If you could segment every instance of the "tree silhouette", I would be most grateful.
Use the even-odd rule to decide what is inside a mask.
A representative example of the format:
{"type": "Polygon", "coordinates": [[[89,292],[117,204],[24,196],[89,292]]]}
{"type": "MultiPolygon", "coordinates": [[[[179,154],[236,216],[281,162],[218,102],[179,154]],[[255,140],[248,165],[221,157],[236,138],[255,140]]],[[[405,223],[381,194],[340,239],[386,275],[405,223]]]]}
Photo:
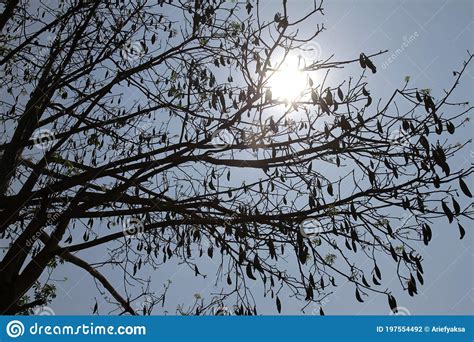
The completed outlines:
{"type": "Polygon", "coordinates": [[[0,49],[3,133],[0,148],[0,216],[3,253],[0,266],[0,311],[4,314],[26,313],[54,299],[55,289],[51,275],[59,262],[73,264],[94,278],[101,293],[108,292],[119,313],[140,314],[160,313],[155,304],[166,301],[167,282],[163,293],[156,294],[140,269],[155,269],[174,259],[186,264],[194,275],[217,281],[223,291],[210,298],[201,298],[180,313],[209,314],[233,304],[237,314],[257,314],[255,299],[249,288],[257,281],[265,294],[273,297],[279,313],[284,303],[278,292],[287,288],[305,305],[323,300],[341,279],[353,283],[356,299],[361,302],[372,292],[387,294],[388,305],[395,311],[398,303],[389,290],[381,287],[382,271],[376,261],[384,254],[390,255],[401,286],[412,296],[423,282],[423,258],[416,252],[421,242],[428,245],[432,235],[430,225],[440,219],[458,225],[461,239],[465,233],[461,220],[472,220],[471,207],[461,208],[456,199],[462,193],[472,197],[464,180],[473,169],[460,169],[448,163],[466,144],[453,144],[449,138],[464,121],[472,107],[449,100],[472,56],[455,73],[453,85],[438,99],[427,89],[410,89],[408,81],[384,100],[371,97],[366,73],[377,73],[377,56],[386,51],[361,53],[346,60],[306,58],[315,38],[325,29],[321,24],[310,33],[300,29],[304,22],[320,20],[322,2],[299,17],[289,17],[286,0],[282,1],[280,13],[263,13],[258,1],[87,1],[62,1],[50,5],[9,0],[4,6],[0,21],[2,43],[0,49]],[[304,90],[291,99],[273,94],[271,83],[288,56],[298,56],[298,72],[304,74],[304,90]],[[312,76],[317,72],[334,72],[348,64],[360,64],[360,73],[339,84],[312,76]],[[100,270],[111,266],[123,275],[126,290],[120,291],[100,270]],[[204,274],[209,257],[219,264],[218,274],[204,274]],[[139,313],[132,304],[146,295],[152,300],[139,313]],[[102,249],[107,256],[100,260],[88,260],[88,251],[102,249]],[[370,267],[356,264],[353,253],[363,254],[370,267]]]}

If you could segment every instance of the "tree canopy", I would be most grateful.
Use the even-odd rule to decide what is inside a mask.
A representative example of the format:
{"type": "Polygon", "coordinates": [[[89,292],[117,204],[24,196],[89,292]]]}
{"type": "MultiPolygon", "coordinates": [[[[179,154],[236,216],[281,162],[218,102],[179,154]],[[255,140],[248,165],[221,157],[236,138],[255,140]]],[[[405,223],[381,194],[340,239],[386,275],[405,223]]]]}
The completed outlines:
{"type": "Polygon", "coordinates": [[[464,123],[472,106],[450,100],[473,56],[469,54],[442,97],[435,98],[432,90],[411,88],[408,80],[384,99],[372,98],[368,75],[375,74],[381,51],[365,51],[343,60],[311,53],[325,25],[313,25],[313,33],[300,29],[304,22],[321,22],[322,2],[315,1],[306,13],[291,17],[286,0],[278,13],[264,13],[259,1],[144,0],[28,2],[7,0],[0,18],[1,112],[2,138],[0,142],[0,232],[3,244],[0,267],[0,311],[4,314],[26,313],[53,300],[55,293],[53,275],[58,263],[68,263],[93,276],[101,293],[107,293],[119,314],[160,314],[158,303],[165,303],[168,282],[160,294],[143,274],[144,269],[155,270],[174,259],[186,264],[195,275],[216,282],[222,291],[208,298],[201,298],[180,313],[209,314],[226,306],[234,306],[236,314],[258,314],[255,296],[273,296],[278,313],[285,301],[278,295],[282,288],[289,289],[303,304],[320,303],[341,280],[352,282],[356,300],[362,302],[372,293],[385,293],[389,307],[396,312],[397,302],[390,290],[380,286],[383,272],[397,273],[401,287],[414,296],[423,282],[423,258],[416,250],[431,241],[433,223],[442,220],[458,226],[460,239],[466,234],[463,224],[472,218],[472,208],[460,206],[458,196],[472,196],[466,182],[473,166],[462,169],[449,162],[468,142],[454,143],[450,137],[464,123]],[[303,87],[290,98],[275,93],[275,80],[290,57],[298,60],[294,72],[303,76],[303,87]],[[337,83],[327,76],[353,63],[360,72],[337,83]],[[122,273],[126,289],[118,289],[101,269],[122,273]],[[384,270],[376,262],[384,254],[393,258],[393,268],[384,270]],[[139,313],[132,303],[147,295],[153,300],[139,313]],[[89,260],[87,251],[102,249],[105,255],[102,260],[89,260]],[[210,259],[219,264],[217,275],[204,272],[210,259]],[[365,264],[355,262],[355,253],[364,255],[365,264]],[[258,281],[262,294],[249,290],[258,281]]]}

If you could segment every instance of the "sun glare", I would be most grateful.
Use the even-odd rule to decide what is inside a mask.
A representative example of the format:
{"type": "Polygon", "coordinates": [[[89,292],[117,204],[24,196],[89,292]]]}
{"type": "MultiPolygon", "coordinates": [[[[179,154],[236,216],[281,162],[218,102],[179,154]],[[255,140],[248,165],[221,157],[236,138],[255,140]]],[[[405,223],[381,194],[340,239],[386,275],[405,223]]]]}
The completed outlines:
{"type": "Polygon", "coordinates": [[[304,72],[300,70],[301,66],[298,62],[298,58],[293,56],[288,56],[277,71],[270,78],[268,85],[272,92],[272,97],[284,101],[294,101],[301,95],[305,88],[307,83],[307,78],[304,72]]]}

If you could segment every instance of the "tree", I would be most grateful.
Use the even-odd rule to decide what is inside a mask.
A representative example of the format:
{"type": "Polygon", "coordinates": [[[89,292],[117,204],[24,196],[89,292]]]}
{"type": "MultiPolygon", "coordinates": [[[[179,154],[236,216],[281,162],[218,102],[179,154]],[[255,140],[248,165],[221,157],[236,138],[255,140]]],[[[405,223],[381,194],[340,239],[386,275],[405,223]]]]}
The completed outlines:
{"type": "Polygon", "coordinates": [[[40,281],[42,274],[53,274],[58,262],[77,266],[95,279],[99,290],[110,293],[119,313],[151,314],[155,303],[164,302],[166,292],[157,294],[140,274],[142,268],[156,268],[172,259],[186,263],[197,277],[207,276],[201,271],[211,257],[220,264],[218,278],[222,293],[198,301],[183,313],[208,314],[225,305],[236,305],[238,314],[258,313],[249,287],[254,281],[263,284],[264,294],[274,296],[278,312],[284,304],[278,293],[288,287],[303,304],[322,301],[341,278],[353,283],[357,300],[362,301],[370,292],[386,293],[390,307],[396,311],[396,300],[390,291],[379,286],[382,273],[376,259],[384,254],[391,255],[401,286],[414,296],[423,280],[422,257],[416,252],[420,242],[429,245],[432,221],[445,219],[459,225],[461,239],[465,233],[461,221],[472,219],[472,210],[461,207],[456,199],[460,191],[471,197],[465,181],[473,169],[458,169],[448,161],[466,145],[452,143],[448,136],[464,123],[471,106],[448,101],[473,55],[456,71],[453,86],[439,99],[428,90],[410,88],[407,82],[387,99],[373,102],[366,74],[376,72],[377,57],[385,51],[363,53],[343,61],[298,58],[298,73],[304,75],[304,90],[292,99],[274,96],[271,85],[288,56],[301,56],[325,27],[319,26],[307,34],[298,29],[305,21],[319,19],[322,3],[298,17],[289,16],[286,0],[282,1],[281,13],[263,14],[258,1],[127,1],[61,1],[51,5],[10,0],[5,4],[1,18],[2,114],[3,136],[0,148],[0,233],[5,244],[0,267],[0,311],[5,314],[25,313],[54,299],[54,280],[40,281]],[[338,84],[311,78],[316,72],[335,70],[350,64],[360,64],[360,74],[338,84]],[[115,265],[121,270],[127,289],[124,295],[100,270],[115,265]],[[143,312],[136,312],[132,303],[147,294],[153,299],[143,312]],[[88,250],[109,251],[103,260],[88,260],[88,250]],[[363,253],[370,262],[370,269],[353,261],[353,253],[363,253]],[[289,250],[295,267],[287,269],[280,262],[289,250]]]}

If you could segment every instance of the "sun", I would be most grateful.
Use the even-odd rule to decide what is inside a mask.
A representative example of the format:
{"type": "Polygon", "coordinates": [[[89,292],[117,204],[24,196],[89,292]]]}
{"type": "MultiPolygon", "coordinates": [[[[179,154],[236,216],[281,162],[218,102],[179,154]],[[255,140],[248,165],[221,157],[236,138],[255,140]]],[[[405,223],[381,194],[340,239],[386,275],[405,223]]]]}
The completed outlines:
{"type": "Polygon", "coordinates": [[[301,69],[301,62],[299,57],[293,56],[287,56],[287,57],[280,66],[269,79],[268,86],[272,93],[272,98],[284,101],[292,102],[298,99],[303,93],[307,85],[307,76],[301,69]]]}

